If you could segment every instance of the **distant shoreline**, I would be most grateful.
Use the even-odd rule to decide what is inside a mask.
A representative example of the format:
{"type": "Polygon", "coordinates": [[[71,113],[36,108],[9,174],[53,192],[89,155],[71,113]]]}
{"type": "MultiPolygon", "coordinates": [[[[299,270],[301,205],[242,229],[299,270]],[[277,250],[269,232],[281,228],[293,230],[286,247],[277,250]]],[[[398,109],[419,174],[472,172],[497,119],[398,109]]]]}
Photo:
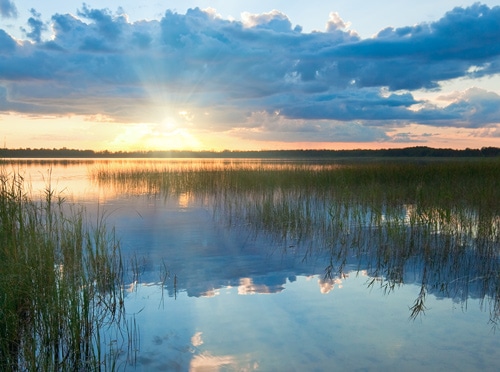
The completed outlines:
{"type": "Polygon", "coordinates": [[[271,150],[249,151],[234,151],[228,150],[220,151],[186,151],[182,150],[160,151],[102,151],[71,149],[64,148],[58,149],[33,149],[29,148],[23,149],[0,149],[0,159],[17,158],[99,158],[105,159],[134,158],[236,158],[249,159],[253,158],[272,159],[327,159],[350,158],[389,157],[401,158],[406,157],[435,157],[440,158],[477,157],[500,157],[500,147],[485,147],[478,149],[464,149],[434,148],[422,146],[393,149],[381,149],[365,150],[361,149],[347,150],[271,150]]]}

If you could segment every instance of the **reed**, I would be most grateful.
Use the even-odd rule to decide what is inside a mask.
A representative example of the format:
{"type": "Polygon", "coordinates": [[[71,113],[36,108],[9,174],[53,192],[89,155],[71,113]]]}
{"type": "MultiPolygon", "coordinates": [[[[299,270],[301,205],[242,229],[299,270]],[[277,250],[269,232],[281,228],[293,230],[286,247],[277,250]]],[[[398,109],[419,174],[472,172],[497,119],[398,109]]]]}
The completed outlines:
{"type": "Polygon", "coordinates": [[[500,315],[500,173],[500,159],[478,159],[431,161],[421,159],[417,161],[398,161],[351,163],[281,163],[265,162],[219,163],[215,165],[200,162],[173,166],[158,165],[124,168],[97,168],[90,174],[96,182],[117,188],[119,192],[137,191],[160,194],[167,198],[184,193],[190,193],[214,206],[216,213],[225,216],[231,225],[244,224],[258,233],[269,234],[282,245],[284,253],[290,245],[303,250],[304,259],[313,254],[329,255],[325,276],[341,275],[346,265],[356,263],[360,269],[367,269],[373,279],[370,284],[379,283],[384,290],[389,292],[408,281],[411,273],[416,272],[421,288],[409,317],[414,318],[424,311],[426,294],[437,292],[466,302],[469,293],[490,302],[491,321],[496,323],[500,315]]]}
{"type": "Polygon", "coordinates": [[[104,217],[99,217],[95,223],[87,220],[82,208],[67,205],[48,185],[42,200],[32,198],[26,188],[23,177],[18,174],[8,174],[4,169],[0,175],[0,370],[55,371],[111,370],[109,343],[106,336],[111,328],[119,329],[123,323],[122,267],[119,244],[113,233],[106,228],[104,217]]]}

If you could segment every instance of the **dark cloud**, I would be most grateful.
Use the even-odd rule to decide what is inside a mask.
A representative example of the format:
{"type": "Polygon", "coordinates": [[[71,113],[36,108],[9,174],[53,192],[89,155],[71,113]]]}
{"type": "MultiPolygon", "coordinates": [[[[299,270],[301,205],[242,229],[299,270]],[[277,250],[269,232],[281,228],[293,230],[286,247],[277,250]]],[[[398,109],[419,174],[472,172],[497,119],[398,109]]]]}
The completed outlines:
{"type": "Polygon", "coordinates": [[[84,3],[82,10],[77,13],[78,15],[88,19],[94,21],[100,35],[104,38],[111,40],[116,40],[120,36],[122,28],[122,22],[126,22],[123,17],[113,17],[111,13],[107,10],[101,10],[91,9],[84,3]]]}
{"type": "Polygon", "coordinates": [[[17,9],[13,1],[7,0],[0,0],[0,16],[3,18],[16,18],[18,15],[17,9]]]}
{"type": "Polygon", "coordinates": [[[407,108],[418,103],[411,94],[407,93],[403,94],[391,94],[387,97],[382,96],[380,91],[372,89],[353,89],[347,89],[339,93],[335,93],[316,95],[311,95],[308,100],[303,99],[299,102],[298,100],[293,98],[289,99],[289,103],[280,110],[285,116],[293,118],[322,119],[329,119],[345,121],[352,120],[372,120],[376,121],[391,120],[411,120],[414,116],[414,112],[407,108]]]}
{"type": "Polygon", "coordinates": [[[499,73],[500,39],[500,7],[489,8],[484,5],[476,4],[468,8],[455,8],[437,22],[396,29],[389,28],[382,31],[374,38],[364,40],[354,43],[335,45],[321,53],[321,57],[350,62],[352,67],[351,73],[359,86],[386,86],[392,89],[411,89],[435,87],[441,81],[471,75],[468,69],[472,66],[482,66],[481,73],[474,76],[499,73]]]}
{"type": "Polygon", "coordinates": [[[42,36],[42,32],[46,30],[46,26],[41,19],[41,14],[36,11],[33,7],[30,11],[31,16],[28,20],[28,25],[32,31],[23,30],[28,38],[35,42],[41,43],[42,36]]]}
{"type": "Polygon", "coordinates": [[[134,31],[132,35],[132,39],[131,41],[133,46],[136,46],[142,49],[145,49],[149,47],[153,39],[152,36],[146,33],[138,32],[139,31],[134,31]]]}
{"type": "Polygon", "coordinates": [[[247,120],[254,112],[262,112],[271,117],[277,112],[285,121],[262,127],[263,133],[281,133],[288,138],[344,139],[352,135],[367,139],[388,140],[385,131],[391,126],[421,123],[429,125],[479,128],[498,123],[500,100],[498,95],[479,90],[469,90],[443,109],[415,99],[411,90],[423,88],[437,89],[442,81],[458,78],[493,76],[500,71],[500,9],[477,4],[467,8],[455,8],[437,22],[380,31],[374,38],[362,39],[335,13],[331,13],[326,32],[302,33],[300,27],[293,27],[287,16],[277,11],[256,15],[246,14],[241,22],[222,19],[214,13],[195,8],[182,15],[167,10],[161,20],[130,22],[122,12],[115,14],[106,9],[93,9],[85,5],[74,15],[56,14],[51,17],[51,39],[43,40],[44,23],[34,9],[28,23],[30,31],[25,34],[33,42],[17,42],[0,29],[0,86],[3,90],[0,110],[60,115],[75,113],[86,115],[101,114],[120,122],[162,122],[166,107],[188,108],[202,118],[209,111],[218,121],[211,129],[224,130],[258,125],[247,120]]]}
{"type": "Polygon", "coordinates": [[[12,53],[14,52],[16,47],[16,43],[5,31],[0,29],[0,54],[5,53],[12,53]]]}
{"type": "Polygon", "coordinates": [[[7,89],[1,86],[0,87],[0,111],[9,111],[29,114],[35,112],[38,114],[48,114],[52,112],[51,108],[40,105],[29,103],[23,102],[19,102],[9,96],[7,89]]]}

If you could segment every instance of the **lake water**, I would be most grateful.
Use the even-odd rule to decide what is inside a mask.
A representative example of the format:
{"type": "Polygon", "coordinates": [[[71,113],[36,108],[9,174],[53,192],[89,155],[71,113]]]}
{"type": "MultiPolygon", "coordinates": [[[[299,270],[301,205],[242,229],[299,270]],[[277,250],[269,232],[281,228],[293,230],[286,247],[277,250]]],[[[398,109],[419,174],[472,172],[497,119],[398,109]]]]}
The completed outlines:
{"type": "MultiPolygon", "coordinates": [[[[500,367],[500,335],[492,322],[490,302],[498,299],[478,295],[473,284],[463,293],[448,296],[443,292],[429,290],[425,300],[426,311],[410,320],[410,309],[421,290],[421,267],[418,262],[406,270],[404,283],[389,291],[384,290],[383,280],[372,275],[368,264],[348,256],[341,275],[325,276],[325,270],[331,262],[331,255],[321,250],[304,251],[303,246],[284,243],[275,237],[257,232],[244,223],[229,223],[219,214],[209,198],[190,193],[166,195],[146,190],[99,184],[89,178],[89,171],[104,161],[55,162],[8,165],[24,174],[36,196],[46,187],[50,169],[51,186],[70,202],[85,205],[90,214],[105,213],[108,225],[115,226],[125,260],[135,261],[128,273],[125,302],[126,316],[135,325],[136,343],[130,348],[117,342],[116,350],[120,350],[119,369],[134,371],[385,371],[389,370],[412,371],[472,370],[495,371],[500,367]]],[[[134,161],[110,161],[116,166],[130,166],[134,161]]],[[[452,271],[446,271],[446,282],[456,281],[452,271]]],[[[221,167],[224,162],[213,160],[221,167]]]]}

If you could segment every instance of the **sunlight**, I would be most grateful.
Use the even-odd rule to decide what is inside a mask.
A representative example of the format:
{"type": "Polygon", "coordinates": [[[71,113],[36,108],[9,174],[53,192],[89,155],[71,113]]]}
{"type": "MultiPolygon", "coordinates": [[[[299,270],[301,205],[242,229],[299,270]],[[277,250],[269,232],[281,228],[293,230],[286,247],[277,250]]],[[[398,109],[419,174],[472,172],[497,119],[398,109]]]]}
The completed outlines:
{"type": "Polygon", "coordinates": [[[196,150],[200,148],[200,142],[185,128],[178,125],[174,119],[167,118],[160,124],[145,124],[147,123],[132,124],[126,127],[124,131],[115,137],[111,144],[111,148],[135,150],[163,150],[167,149],[184,150],[196,150]]]}

